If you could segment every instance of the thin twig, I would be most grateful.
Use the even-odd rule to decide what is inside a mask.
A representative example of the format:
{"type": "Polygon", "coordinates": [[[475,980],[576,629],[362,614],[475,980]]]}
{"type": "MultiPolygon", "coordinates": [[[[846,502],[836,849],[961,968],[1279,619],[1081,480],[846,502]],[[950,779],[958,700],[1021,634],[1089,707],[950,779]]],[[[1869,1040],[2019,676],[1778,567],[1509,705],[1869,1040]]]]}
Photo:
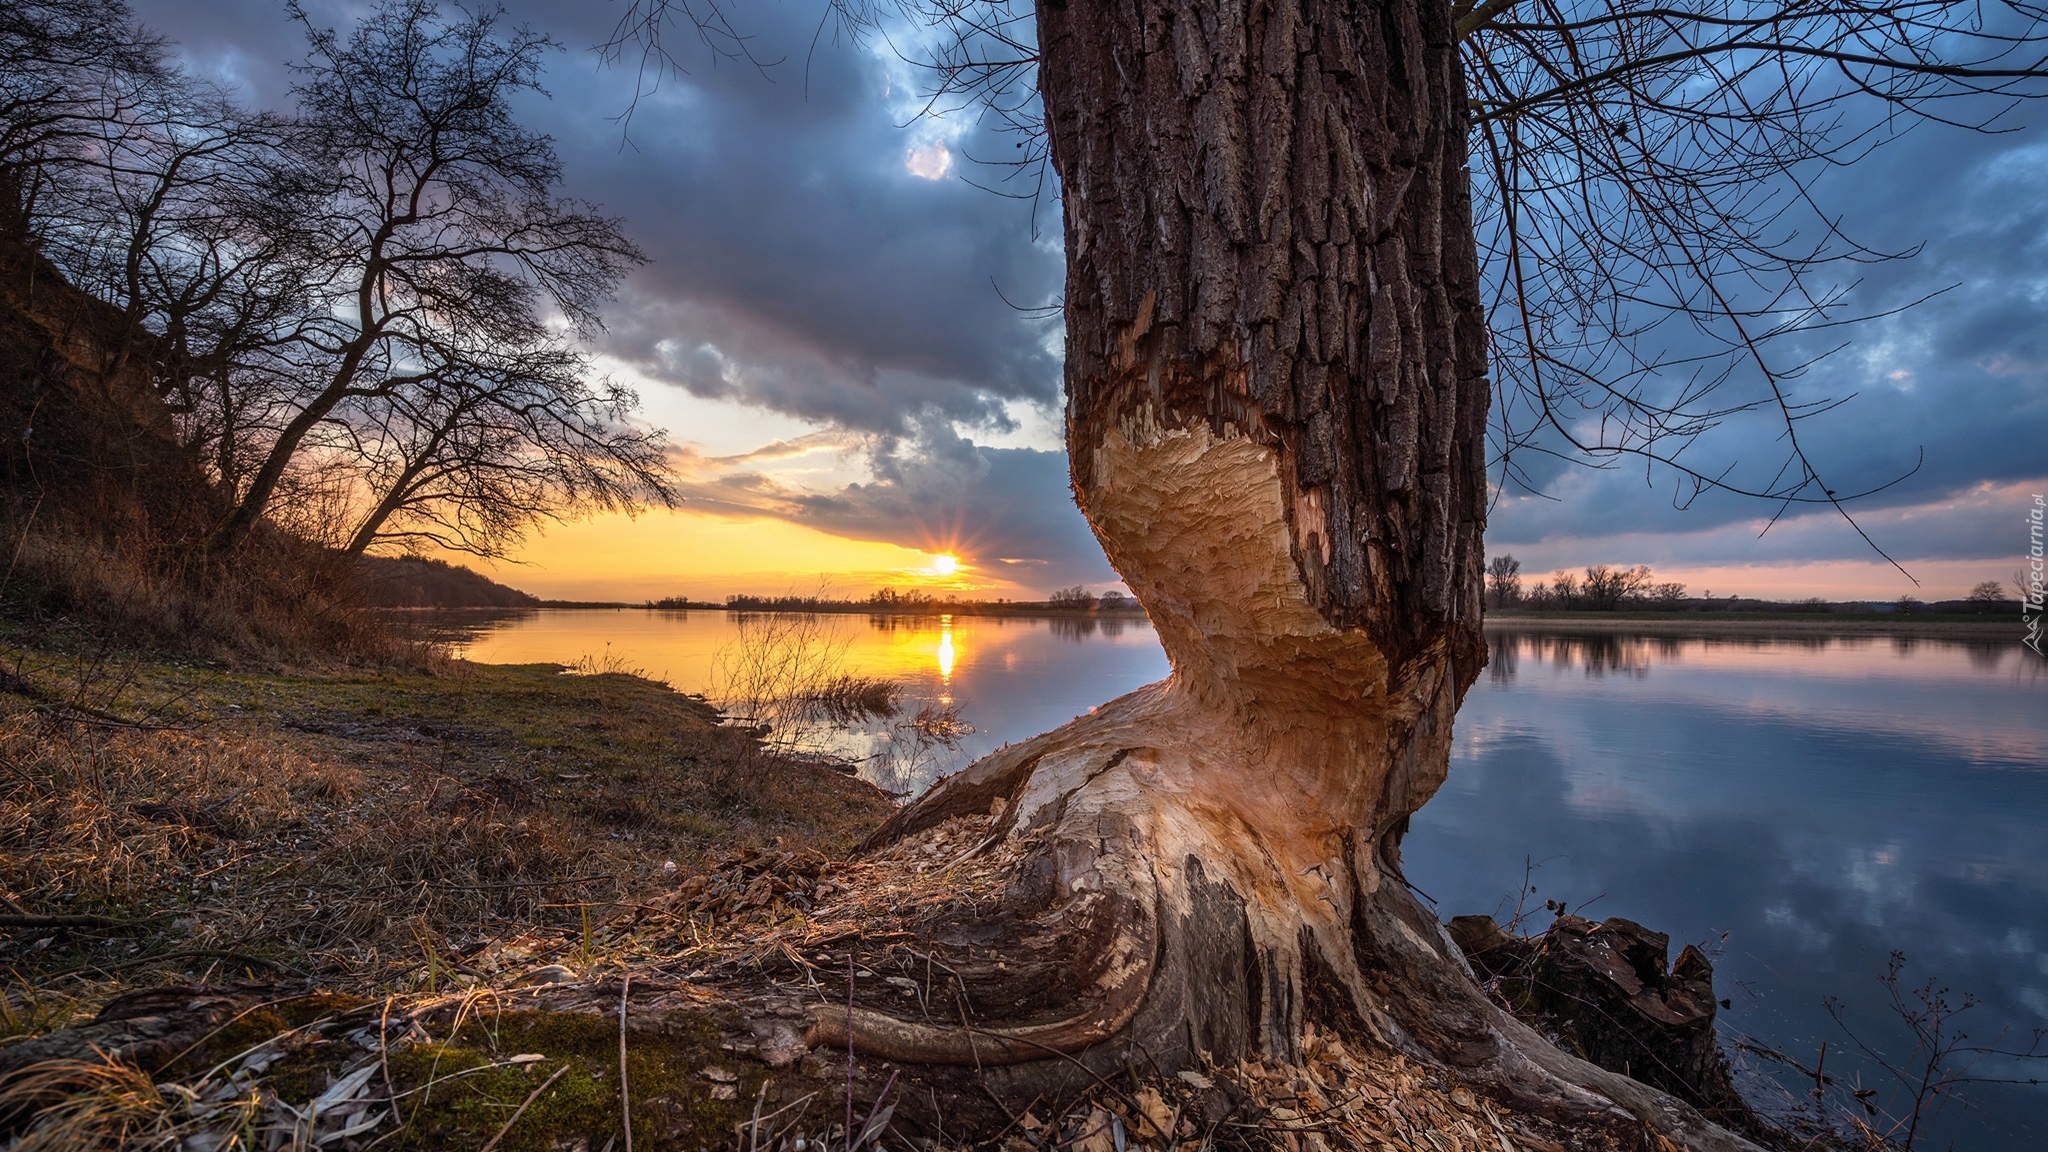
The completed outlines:
{"type": "Polygon", "coordinates": [[[619,1039],[620,1091],[622,1110],[622,1121],[625,1152],[633,1152],[630,1101],[627,1068],[627,1008],[631,977],[629,972],[622,981],[619,1015],[619,1039]]]}
{"type": "Polygon", "coordinates": [[[480,1152],[492,1152],[511,1128],[531,1105],[568,1070],[569,1065],[559,1068],[527,1097],[492,1138],[480,1152]]]}

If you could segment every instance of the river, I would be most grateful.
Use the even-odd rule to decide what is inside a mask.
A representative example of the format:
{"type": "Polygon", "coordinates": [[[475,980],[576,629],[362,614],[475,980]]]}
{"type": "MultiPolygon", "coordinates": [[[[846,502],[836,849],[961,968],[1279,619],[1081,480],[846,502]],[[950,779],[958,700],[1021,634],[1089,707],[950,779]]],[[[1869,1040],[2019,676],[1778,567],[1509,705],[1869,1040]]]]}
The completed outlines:
{"type": "MultiPolygon", "coordinates": [[[[1543,901],[1556,898],[1591,917],[1626,916],[1705,948],[1715,960],[1725,1038],[1779,1048],[1810,1067],[1825,1041],[1829,1073],[1860,1080],[1896,1104],[1895,1086],[1849,1034],[1897,1062],[1914,1046],[1881,981],[1893,952],[1903,953],[1902,994],[1936,978],[1951,1005],[1978,1002],[1951,1021],[1977,1044],[2025,1045],[2048,1016],[2048,666],[2016,643],[1823,634],[1691,636],[1489,628],[1491,663],[1459,713],[1449,783],[1416,817],[1403,851],[1410,880],[1448,915],[1532,909],[1525,930],[1548,923],[1543,901]]],[[[889,722],[870,723],[834,748],[868,757],[879,784],[906,794],[980,753],[1048,729],[1168,672],[1155,635],[1143,619],[848,616],[814,617],[848,667],[901,682],[907,708],[950,707],[973,729],[956,751],[892,758],[876,754],[889,722]]],[[[686,691],[710,691],[717,657],[740,633],[728,613],[541,609],[500,618],[471,633],[462,654],[491,663],[592,661],[641,669],[686,691]]],[[[2015,1152],[2048,1146],[2048,1087],[1968,1084],[1942,1109],[1920,1147],[2015,1152]]],[[[1749,1089],[1796,1094],[1797,1078],[1759,1057],[1739,1056],[1749,1089]]],[[[1974,1065],[1976,1077],[2048,1076],[2048,1061],[2028,1065],[1992,1058],[1974,1065]]]]}

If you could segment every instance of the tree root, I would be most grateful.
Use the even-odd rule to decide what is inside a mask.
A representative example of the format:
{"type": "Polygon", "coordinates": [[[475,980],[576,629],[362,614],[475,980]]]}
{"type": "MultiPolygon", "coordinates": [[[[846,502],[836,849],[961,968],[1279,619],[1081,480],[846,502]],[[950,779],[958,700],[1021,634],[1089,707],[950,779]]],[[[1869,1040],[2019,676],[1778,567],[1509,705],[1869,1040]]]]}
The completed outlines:
{"type": "Polygon", "coordinates": [[[1148,914],[1125,920],[1112,914],[1120,924],[1092,965],[1108,974],[1096,985],[1101,997],[1091,1009],[1049,1023],[1002,1028],[950,1027],[917,1022],[858,1007],[821,1006],[813,1009],[805,1040],[807,1046],[852,1051],[902,1063],[931,1065],[1008,1066],[1072,1054],[1113,1040],[1133,1021],[1150,990],[1157,949],[1156,916],[1148,914]]]}

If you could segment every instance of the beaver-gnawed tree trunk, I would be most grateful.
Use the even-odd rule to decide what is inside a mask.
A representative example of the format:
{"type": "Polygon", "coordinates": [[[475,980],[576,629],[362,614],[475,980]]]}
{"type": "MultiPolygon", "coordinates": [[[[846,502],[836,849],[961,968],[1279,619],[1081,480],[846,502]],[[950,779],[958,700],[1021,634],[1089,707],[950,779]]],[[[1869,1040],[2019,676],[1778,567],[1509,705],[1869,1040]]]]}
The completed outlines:
{"type": "Polygon", "coordinates": [[[1290,1059],[1310,1021],[1422,1056],[1532,1108],[1714,1143],[1730,1139],[1646,1090],[1564,1057],[1486,1003],[1436,922],[1405,891],[1397,848],[1409,818],[1445,780],[1454,713],[1486,659],[1480,632],[1487,406],[1486,341],[1468,189],[1464,92],[1447,0],[1140,0],[1116,4],[1040,0],[1041,86],[1065,215],[1068,442],[1076,497],[1112,561],[1154,620],[1174,673],[1055,732],[993,755],[935,789],[876,834],[881,844],[957,815],[1002,810],[998,834],[1023,846],[1045,898],[1075,930],[1089,992],[1063,1019],[1016,1028],[951,1029],[870,1012],[821,1012],[811,1039],[905,1061],[1072,1066],[1047,1056],[1118,1059],[1135,1050],[1163,1066],[1252,1055],[1290,1059]]]}

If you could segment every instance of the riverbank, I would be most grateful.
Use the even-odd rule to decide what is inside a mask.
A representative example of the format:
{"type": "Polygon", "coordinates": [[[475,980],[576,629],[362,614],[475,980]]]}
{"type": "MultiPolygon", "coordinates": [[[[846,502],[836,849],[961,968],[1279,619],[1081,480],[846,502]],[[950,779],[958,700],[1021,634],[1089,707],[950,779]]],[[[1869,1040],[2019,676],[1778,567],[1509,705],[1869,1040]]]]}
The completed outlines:
{"type": "Polygon", "coordinates": [[[817,1145],[844,1147],[844,1099],[854,1098],[856,1133],[876,1114],[889,1147],[966,1148],[1023,1128],[1033,1146],[1110,1152],[1092,1137],[1119,1123],[1139,1148],[1225,1141],[1277,1152],[1316,1132],[1337,1145],[1429,1152],[1608,1147],[1605,1132],[1577,1132],[1462,1087],[1455,1072],[1312,1030],[1299,1065],[1253,1062],[1073,1087],[1037,1100],[975,1070],[858,1058],[814,1038],[805,1021],[852,995],[912,1018],[992,1012],[1027,974],[1021,944],[992,953],[932,929],[1035,898],[1005,851],[987,854],[997,815],[971,812],[878,854],[851,850],[892,809],[877,790],[827,769],[773,759],[699,700],[593,658],[575,675],[554,664],[486,665],[429,657],[418,668],[256,669],[23,648],[18,640],[0,696],[0,759],[21,785],[0,799],[0,869],[12,907],[0,923],[0,1133],[25,1110],[45,1117],[48,1147],[262,1147],[274,1137],[319,1148],[600,1149],[629,1126],[640,1149],[817,1145]]]}
{"type": "Polygon", "coordinates": [[[1,804],[0,874],[7,886],[0,959],[6,970],[7,1036],[60,1027],[122,991],[167,981],[290,976],[365,995],[445,985],[478,941],[534,931],[587,953],[634,900],[779,841],[842,854],[892,809],[878,789],[842,774],[768,757],[748,735],[725,727],[705,702],[632,674],[569,675],[558,665],[493,666],[441,660],[431,670],[243,671],[149,659],[16,650],[0,688],[0,750],[14,777],[1,804]]]}

